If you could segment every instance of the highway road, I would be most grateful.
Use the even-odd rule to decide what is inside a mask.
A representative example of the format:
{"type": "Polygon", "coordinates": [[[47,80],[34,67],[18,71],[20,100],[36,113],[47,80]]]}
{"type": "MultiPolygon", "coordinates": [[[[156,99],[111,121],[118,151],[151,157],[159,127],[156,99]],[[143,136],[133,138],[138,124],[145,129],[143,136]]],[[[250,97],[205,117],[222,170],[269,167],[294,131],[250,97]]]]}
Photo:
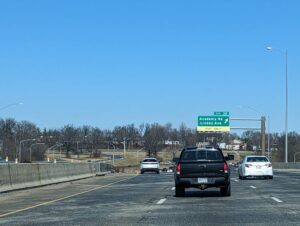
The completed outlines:
{"type": "Polygon", "coordinates": [[[152,174],[136,175],[120,174],[110,175],[32,189],[0,194],[0,225],[7,225],[300,225],[300,172],[275,172],[274,180],[248,180],[242,181],[237,178],[236,171],[232,175],[232,197],[221,197],[216,189],[202,191],[194,189],[188,190],[185,197],[179,198],[174,197],[174,183],[172,174],[152,174]]]}

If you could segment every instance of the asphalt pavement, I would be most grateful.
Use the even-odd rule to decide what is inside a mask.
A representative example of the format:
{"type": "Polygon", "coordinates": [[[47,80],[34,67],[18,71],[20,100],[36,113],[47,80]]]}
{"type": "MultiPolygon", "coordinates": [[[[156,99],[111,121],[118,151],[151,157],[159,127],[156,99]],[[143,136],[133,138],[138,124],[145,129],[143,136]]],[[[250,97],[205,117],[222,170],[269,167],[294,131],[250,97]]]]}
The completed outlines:
{"type": "Polygon", "coordinates": [[[123,174],[115,174],[38,188],[0,194],[0,225],[7,225],[300,225],[300,171],[276,171],[273,180],[252,179],[246,180],[239,180],[236,172],[232,172],[232,197],[221,197],[218,189],[199,190],[195,189],[187,189],[186,197],[178,198],[174,196],[174,186],[173,175],[168,173],[135,175],[123,174]]]}

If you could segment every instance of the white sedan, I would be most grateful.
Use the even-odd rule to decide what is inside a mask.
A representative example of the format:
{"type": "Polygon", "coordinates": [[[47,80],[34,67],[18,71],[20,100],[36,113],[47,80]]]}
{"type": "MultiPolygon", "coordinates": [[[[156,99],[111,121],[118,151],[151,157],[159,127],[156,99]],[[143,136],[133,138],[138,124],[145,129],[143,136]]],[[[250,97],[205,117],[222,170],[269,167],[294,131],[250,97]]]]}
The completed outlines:
{"type": "Polygon", "coordinates": [[[262,177],[266,178],[273,179],[273,170],[272,165],[268,158],[264,156],[246,156],[242,162],[239,165],[238,169],[239,179],[245,179],[248,177],[262,177]]]}

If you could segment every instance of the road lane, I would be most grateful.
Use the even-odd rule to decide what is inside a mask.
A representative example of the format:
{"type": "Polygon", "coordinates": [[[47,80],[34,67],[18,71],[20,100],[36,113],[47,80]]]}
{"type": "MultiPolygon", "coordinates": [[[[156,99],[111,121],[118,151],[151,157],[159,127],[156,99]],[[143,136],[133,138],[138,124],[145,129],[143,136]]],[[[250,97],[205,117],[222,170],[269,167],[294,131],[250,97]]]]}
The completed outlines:
{"type": "MultiPolygon", "coordinates": [[[[300,219],[300,197],[299,184],[296,180],[300,175],[285,173],[276,173],[273,180],[232,180],[232,197],[221,197],[218,189],[203,190],[187,189],[186,197],[180,198],[174,197],[174,183],[172,174],[146,174],[106,187],[63,200],[44,206],[12,215],[8,217],[0,218],[0,224],[7,225],[299,225],[300,219]]],[[[71,188],[88,187],[93,184],[98,184],[92,180],[88,183],[84,180],[77,184],[67,186],[63,189],[71,188]]],[[[36,191],[37,197],[32,192],[29,198],[40,199],[40,192],[36,191]]],[[[233,172],[232,179],[237,177],[236,172],[233,172]]],[[[113,179],[108,177],[106,183],[113,179]]]]}
{"type": "Polygon", "coordinates": [[[121,174],[119,175],[109,175],[105,177],[96,177],[83,180],[79,180],[70,182],[47,186],[32,189],[15,191],[6,193],[2,193],[0,197],[0,203],[3,205],[0,205],[0,218],[4,216],[10,215],[18,212],[49,204],[69,198],[73,197],[105,187],[110,186],[116,183],[126,180],[131,179],[137,175],[131,175],[121,174]]]}

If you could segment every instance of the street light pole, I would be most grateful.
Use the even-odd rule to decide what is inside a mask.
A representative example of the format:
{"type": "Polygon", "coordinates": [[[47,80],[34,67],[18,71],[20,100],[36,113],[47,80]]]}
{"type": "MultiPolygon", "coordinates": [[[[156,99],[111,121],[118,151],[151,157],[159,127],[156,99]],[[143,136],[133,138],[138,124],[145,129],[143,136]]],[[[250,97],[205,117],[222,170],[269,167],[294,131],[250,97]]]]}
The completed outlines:
{"type": "Polygon", "coordinates": [[[54,157],[54,148],[58,146],[59,145],[63,145],[60,143],[56,143],[56,144],[46,149],[48,150],[46,150],[47,156],[47,161],[50,162],[49,153],[50,150],[52,150],[52,152],[53,162],[55,160],[54,157]]]}
{"type": "Polygon", "coordinates": [[[34,141],[37,139],[24,139],[26,140],[21,140],[19,144],[19,160],[21,164],[22,150],[22,144],[25,142],[34,141]]]}
{"type": "Polygon", "coordinates": [[[115,150],[115,146],[112,142],[111,144],[113,147],[114,148],[113,153],[113,167],[115,164],[114,165],[115,162],[115,155],[114,157],[115,150]]]}
{"type": "Polygon", "coordinates": [[[138,155],[140,151],[144,149],[144,147],[138,150],[137,151],[137,156],[136,154],[137,159],[136,163],[138,164],[138,161],[139,155],[138,155]]]}
{"type": "MultiPolygon", "coordinates": [[[[55,155],[54,151],[54,147],[52,150],[52,154],[53,162],[56,163],[55,155]]],[[[60,157],[61,155],[61,146],[62,144],[61,143],[57,143],[55,147],[58,146],[59,146],[60,150],[60,157]]]]}
{"type": "Polygon", "coordinates": [[[288,61],[288,54],[286,49],[285,54],[286,71],[286,107],[285,111],[286,109],[285,116],[285,163],[288,163],[288,64],[287,59],[288,61]]]}
{"type": "Polygon", "coordinates": [[[77,145],[77,158],[79,155],[79,141],[76,141],[77,145]]]}
{"type": "Polygon", "coordinates": [[[294,155],[294,164],[296,161],[296,157],[299,153],[300,155],[300,152],[296,152],[294,155]]]}
{"type": "Polygon", "coordinates": [[[125,159],[126,151],[126,139],[124,136],[123,141],[124,142],[120,142],[123,144],[123,153],[125,159]]]}
{"type": "MultiPolygon", "coordinates": [[[[286,82],[285,87],[285,163],[288,163],[288,52],[286,48],[286,50],[274,49],[277,50],[284,55],[285,59],[285,78],[286,82]]],[[[269,46],[268,48],[267,46],[267,50],[273,50],[273,47],[269,46]]]]}

